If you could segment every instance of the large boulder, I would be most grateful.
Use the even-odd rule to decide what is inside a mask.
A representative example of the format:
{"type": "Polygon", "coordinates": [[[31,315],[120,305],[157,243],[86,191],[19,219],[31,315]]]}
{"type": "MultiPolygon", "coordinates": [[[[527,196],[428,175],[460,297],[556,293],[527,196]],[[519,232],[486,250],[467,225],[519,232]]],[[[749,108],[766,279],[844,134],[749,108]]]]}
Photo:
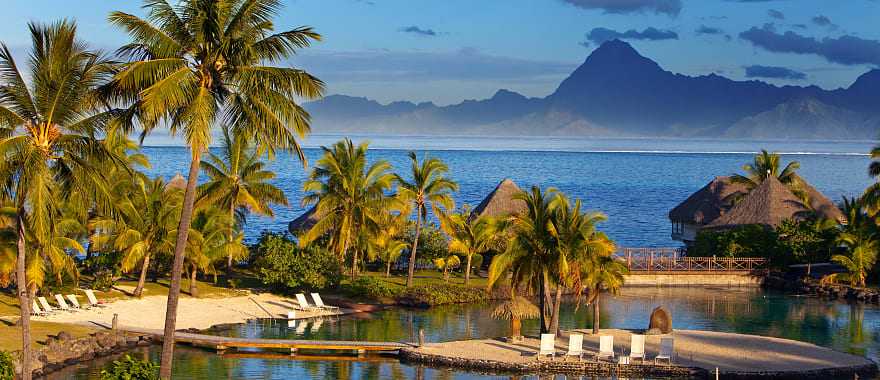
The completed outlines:
{"type": "Polygon", "coordinates": [[[658,331],[663,334],[667,334],[672,332],[672,319],[671,315],[664,307],[660,306],[661,307],[657,307],[652,311],[648,328],[649,331],[658,331]]]}

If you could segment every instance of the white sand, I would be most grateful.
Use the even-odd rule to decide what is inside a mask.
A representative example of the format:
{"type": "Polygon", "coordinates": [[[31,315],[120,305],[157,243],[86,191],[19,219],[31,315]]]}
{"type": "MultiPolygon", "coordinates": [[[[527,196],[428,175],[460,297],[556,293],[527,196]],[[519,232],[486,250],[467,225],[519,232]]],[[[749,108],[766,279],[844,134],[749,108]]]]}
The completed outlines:
{"type": "MultiPolygon", "coordinates": [[[[179,298],[177,323],[177,329],[186,329],[190,328],[205,329],[217,324],[245,322],[250,319],[263,318],[286,318],[288,311],[294,310],[296,304],[295,300],[266,293],[220,298],[199,298],[183,297],[179,298]]],[[[167,296],[146,296],[140,299],[120,300],[106,304],[107,307],[71,312],[59,312],[46,317],[35,317],[34,320],[87,325],[99,324],[107,327],[111,326],[114,313],[118,315],[119,327],[127,327],[149,329],[160,329],[164,327],[165,312],[167,301],[167,296]]],[[[296,311],[296,318],[304,318],[332,314],[325,312],[310,312],[296,311]]]]}

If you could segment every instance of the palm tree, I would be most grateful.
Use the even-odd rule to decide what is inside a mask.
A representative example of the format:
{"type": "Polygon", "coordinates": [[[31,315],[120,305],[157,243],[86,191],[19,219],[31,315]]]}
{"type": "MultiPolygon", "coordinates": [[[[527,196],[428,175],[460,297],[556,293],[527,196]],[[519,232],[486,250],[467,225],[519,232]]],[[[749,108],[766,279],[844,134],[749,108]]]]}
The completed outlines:
{"type": "Polygon", "coordinates": [[[550,303],[549,298],[550,285],[553,281],[552,275],[558,270],[559,266],[556,244],[552,229],[552,220],[555,210],[557,189],[549,188],[544,192],[534,185],[528,193],[524,192],[515,195],[515,199],[524,201],[527,206],[526,212],[512,215],[507,222],[511,236],[506,251],[495,256],[490,265],[487,285],[490,289],[510,272],[510,288],[515,289],[525,288],[538,291],[541,327],[541,332],[546,333],[550,329],[548,316],[550,303]]]}
{"type": "Polygon", "coordinates": [[[213,264],[220,259],[231,257],[236,260],[240,260],[246,257],[248,253],[247,248],[243,242],[243,234],[230,232],[234,230],[234,219],[226,214],[226,210],[215,207],[207,207],[197,211],[192,223],[191,231],[188,237],[186,263],[189,267],[190,278],[189,285],[189,294],[194,297],[198,297],[197,282],[197,271],[211,272],[217,274],[213,264]]]}
{"type": "Polygon", "coordinates": [[[461,264],[460,258],[456,254],[452,254],[445,257],[441,257],[433,259],[433,263],[438,269],[442,270],[443,274],[443,278],[445,282],[448,282],[449,276],[449,271],[460,266],[461,264]]]}
{"type": "Polygon", "coordinates": [[[592,334],[599,334],[599,312],[600,296],[603,288],[613,294],[618,294],[624,282],[624,277],[628,272],[626,265],[622,262],[609,255],[597,254],[593,254],[582,264],[582,276],[581,285],[588,290],[587,303],[593,305],[593,323],[592,334]]]}
{"type": "Polygon", "coordinates": [[[873,234],[857,234],[845,232],[840,235],[838,241],[847,248],[847,254],[840,254],[832,256],[833,261],[843,266],[847,269],[848,273],[844,274],[836,274],[835,277],[848,279],[851,286],[865,287],[867,272],[871,270],[876,262],[880,244],[873,234]]]}
{"type": "MultiPolygon", "coordinates": [[[[796,172],[800,167],[799,161],[791,161],[783,168],[781,168],[781,156],[777,153],[770,153],[762,148],[761,152],[755,155],[752,163],[742,165],[745,174],[735,174],[731,176],[731,182],[743,185],[746,189],[746,193],[757,187],[768,177],[776,177],[780,182],[784,184],[809,207],[808,194],[800,188],[800,182],[796,172]]],[[[729,196],[729,201],[735,203],[741,200],[746,194],[735,192],[729,196]]]]}
{"type": "MultiPolygon", "coordinates": [[[[182,195],[179,189],[167,186],[160,176],[153,181],[145,181],[139,178],[132,183],[127,183],[128,187],[117,201],[118,212],[114,216],[96,218],[90,227],[94,232],[91,237],[91,242],[98,251],[118,251],[123,253],[122,266],[123,272],[129,272],[140,266],[140,273],[134,295],[141,298],[151,260],[156,255],[172,253],[174,244],[172,232],[176,227],[182,195]]],[[[122,190],[124,183],[116,188],[122,190]]]]}
{"type": "MultiPolygon", "coordinates": [[[[270,204],[289,205],[283,190],[267,182],[275,178],[275,174],[265,169],[265,163],[260,161],[260,154],[255,150],[249,149],[247,140],[241,135],[231,136],[228,130],[224,128],[221,155],[209,154],[208,161],[201,162],[201,168],[209,177],[208,181],[198,187],[197,207],[210,204],[228,211],[229,219],[238,221],[237,225],[244,224],[247,213],[274,217],[270,204]]],[[[232,270],[233,258],[230,254],[227,258],[227,269],[232,270]]],[[[230,234],[235,232],[231,229],[230,234]]]]}
{"type": "Polygon", "coordinates": [[[413,283],[415,263],[417,252],[419,236],[421,231],[422,223],[427,219],[427,208],[429,204],[435,214],[439,214],[439,206],[450,210],[453,206],[453,199],[451,193],[458,190],[458,184],[444,177],[448,170],[447,165],[437,158],[425,158],[420,165],[415,152],[410,152],[412,182],[408,181],[398,175],[395,175],[398,185],[398,196],[403,200],[413,205],[416,212],[416,221],[414,238],[411,246],[406,287],[411,287],[413,283]]]}
{"type": "MultiPolygon", "coordinates": [[[[348,252],[363,236],[366,231],[377,231],[380,215],[388,210],[393,200],[384,193],[391,188],[394,176],[388,172],[392,167],[383,159],[368,165],[366,155],[369,144],[363,143],[355,147],[350,139],[345,139],[334,144],[331,148],[323,147],[324,155],[317,162],[309,178],[302,186],[307,195],[303,198],[303,205],[316,204],[316,214],[326,216],[321,219],[300,237],[300,245],[305,245],[324,235],[329,235],[329,247],[341,261],[345,259],[348,252]]],[[[352,256],[351,277],[355,278],[358,259],[357,248],[352,256]]]]}
{"type": "Polygon", "coordinates": [[[880,145],[876,145],[878,146],[874,146],[870,152],[871,163],[869,165],[868,174],[873,178],[880,176],[880,145]]]}
{"type": "Polygon", "coordinates": [[[464,207],[461,212],[448,215],[444,212],[438,213],[442,228],[449,237],[448,251],[464,256],[466,260],[464,284],[468,285],[470,279],[472,260],[475,255],[485,253],[497,245],[498,236],[493,221],[487,217],[473,218],[469,207],[464,207]]]}
{"type": "Polygon", "coordinates": [[[0,45],[0,137],[0,176],[3,180],[4,193],[12,200],[12,206],[16,211],[15,221],[17,238],[16,279],[20,304],[23,348],[22,379],[31,378],[30,350],[29,297],[27,287],[33,280],[26,277],[26,261],[36,259],[47,252],[29,251],[28,247],[49,245],[59,230],[53,222],[60,219],[61,203],[72,194],[83,193],[100,195],[100,202],[109,200],[100,172],[89,163],[102,161],[112,155],[95,138],[103,129],[111,113],[98,111],[99,103],[96,88],[108,78],[112,64],[98,52],[89,50],[87,45],[76,38],[76,26],[67,20],[47,25],[31,23],[29,27],[33,44],[26,67],[31,71],[24,76],[6,44],[0,45]]]}
{"type": "Polygon", "coordinates": [[[277,0],[181,0],[173,6],[166,0],[144,0],[147,19],[122,12],[111,12],[108,21],[128,32],[133,41],[118,51],[131,59],[115,77],[107,92],[114,101],[132,103],[124,114],[131,119],[119,123],[130,131],[138,121],[143,127],[142,137],[161,124],[168,126],[172,135],[182,134],[191,152],[191,160],[175,248],[163,343],[160,377],[167,380],[171,376],[177,308],[185,246],[192,217],[201,156],[211,142],[211,130],[215,123],[222,121],[236,134],[252,136],[257,146],[271,153],[277,148],[291,150],[304,162],[303,152],[297,140],[310,132],[309,115],[297,102],[298,98],[317,98],[323,93],[323,83],[303,70],[272,66],[319,39],[320,35],[306,27],[275,33],[273,19],[282,8],[277,0]]]}
{"type": "Polygon", "coordinates": [[[389,210],[378,215],[378,228],[370,239],[369,249],[371,257],[378,258],[386,264],[385,277],[389,277],[392,264],[397,260],[409,244],[398,239],[406,226],[408,217],[408,212],[399,210],[389,210]]]}

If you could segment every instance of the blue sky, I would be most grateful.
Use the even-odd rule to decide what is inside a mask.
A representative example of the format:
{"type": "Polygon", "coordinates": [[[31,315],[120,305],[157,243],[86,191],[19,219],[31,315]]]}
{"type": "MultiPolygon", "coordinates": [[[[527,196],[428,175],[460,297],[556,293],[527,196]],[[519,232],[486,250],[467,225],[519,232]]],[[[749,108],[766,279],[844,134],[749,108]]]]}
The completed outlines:
{"type": "MultiPolygon", "coordinates": [[[[782,85],[818,85],[825,88],[845,87],[868,69],[880,66],[880,0],[443,0],[285,0],[286,6],[276,25],[280,28],[310,25],[325,36],[324,41],[302,52],[290,62],[319,76],[328,83],[329,92],[363,96],[385,102],[396,100],[427,101],[445,104],[488,97],[501,87],[532,96],[547,96],[604,38],[621,37],[668,70],[689,75],[716,73],[735,79],[759,79],[782,85]]],[[[140,1],[75,0],[7,1],[0,17],[0,39],[15,50],[22,50],[28,43],[26,24],[30,20],[49,21],[66,17],[78,20],[81,37],[101,48],[112,50],[126,41],[126,36],[107,24],[106,16],[112,9],[141,14],[140,1]]]]}

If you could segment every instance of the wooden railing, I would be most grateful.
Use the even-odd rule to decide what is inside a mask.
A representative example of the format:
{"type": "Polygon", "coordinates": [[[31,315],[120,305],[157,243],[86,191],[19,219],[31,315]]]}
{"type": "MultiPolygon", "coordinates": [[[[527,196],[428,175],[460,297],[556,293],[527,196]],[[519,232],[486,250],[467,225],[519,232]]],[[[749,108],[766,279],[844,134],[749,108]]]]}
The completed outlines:
{"type": "Polygon", "coordinates": [[[749,272],[767,270],[767,260],[763,258],[700,257],[692,257],[684,256],[683,250],[676,248],[621,248],[616,255],[619,260],[624,261],[631,272],[749,272]]]}

